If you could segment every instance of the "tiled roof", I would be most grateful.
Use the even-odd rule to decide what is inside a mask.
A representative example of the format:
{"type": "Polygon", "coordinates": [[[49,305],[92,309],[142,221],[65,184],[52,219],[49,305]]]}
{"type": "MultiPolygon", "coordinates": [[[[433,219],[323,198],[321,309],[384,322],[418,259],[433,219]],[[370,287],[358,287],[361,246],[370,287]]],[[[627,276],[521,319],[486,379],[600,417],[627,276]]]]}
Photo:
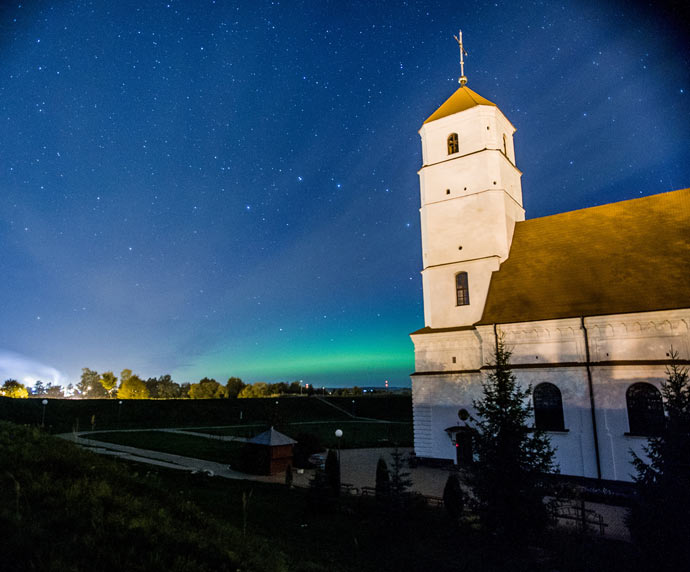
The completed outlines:
{"type": "Polygon", "coordinates": [[[285,435],[277,431],[272,427],[270,429],[248,440],[249,443],[272,446],[288,445],[297,443],[298,442],[285,435]]]}
{"type": "Polygon", "coordinates": [[[690,189],[676,191],[519,222],[516,226],[509,257],[492,276],[487,300],[482,318],[478,324],[507,323],[573,317],[684,308],[690,307],[690,189]]]}
{"type": "Polygon", "coordinates": [[[454,92],[454,94],[447,100],[424,122],[425,124],[479,105],[496,106],[496,105],[465,86],[462,86],[454,92]]]}

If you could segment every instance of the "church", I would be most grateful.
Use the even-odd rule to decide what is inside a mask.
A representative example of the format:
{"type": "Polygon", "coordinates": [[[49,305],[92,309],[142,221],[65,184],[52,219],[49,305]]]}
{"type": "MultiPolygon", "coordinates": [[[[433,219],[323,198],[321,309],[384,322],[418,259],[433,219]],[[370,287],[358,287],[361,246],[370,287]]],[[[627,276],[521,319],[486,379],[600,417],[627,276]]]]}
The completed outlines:
{"type": "Polygon", "coordinates": [[[415,353],[415,370],[412,377],[415,456],[460,465],[472,460],[472,443],[467,430],[473,401],[482,396],[482,383],[493,362],[499,338],[511,353],[511,368],[519,383],[533,389],[534,424],[548,433],[562,475],[618,481],[632,481],[631,450],[639,454],[665,418],[660,390],[673,349],[684,364],[690,361],[690,188],[533,219],[525,219],[520,172],[515,160],[514,141],[515,128],[496,105],[468,88],[463,74],[460,88],[425,121],[420,130],[423,164],[420,170],[423,302],[425,327],[411,334],[415,353]]]}

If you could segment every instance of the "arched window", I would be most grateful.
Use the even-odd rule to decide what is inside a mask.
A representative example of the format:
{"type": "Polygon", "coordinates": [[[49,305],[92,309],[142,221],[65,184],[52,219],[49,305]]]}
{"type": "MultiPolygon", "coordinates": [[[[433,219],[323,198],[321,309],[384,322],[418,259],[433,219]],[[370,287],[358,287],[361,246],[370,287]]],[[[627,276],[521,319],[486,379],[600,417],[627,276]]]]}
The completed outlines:
{"type": "Polygon", "coordinates": [[[648,383],[635,383],[629,387],[626,393],[626,400],[628,413],[630,433],[634,435],[641,435],[650,436],[657,435],[662,431],[665,421],[664,412],[661,394],[656,387],[648,383]]]}
{"type": "Polygon", "coordinates": [[[450,155],[458,152],[459,148],[458,139],[458,133],[453,133],[448,136],[447,142],[448,150],[448,155],[450,155]]]}
{"type": "Polygon", "coordinates": [[[557,386],[551,383],[545,382],[537,385],[534,389],[533,393],[535,424],[537,429],[548,431],[565,431],[561,391],[557,386]]]}
{"type": "Polygon", "coordinates": [[[467,305],[470,303],[469,299],[468,276],[467,272],[461,272],[456,275],[456,288],[457,304],[458,306],[467,305]]]}

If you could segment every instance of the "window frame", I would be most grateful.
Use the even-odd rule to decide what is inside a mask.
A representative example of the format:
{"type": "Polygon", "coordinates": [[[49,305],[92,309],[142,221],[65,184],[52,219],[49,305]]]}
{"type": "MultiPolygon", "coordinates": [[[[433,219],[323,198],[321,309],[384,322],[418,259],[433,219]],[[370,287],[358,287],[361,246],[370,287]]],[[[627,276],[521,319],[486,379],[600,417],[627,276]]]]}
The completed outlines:
{"type": "Polygon", "coordinates": [[[447,155],[451,155],[455,154],[459,152],[459,142],[458,133],[454,132],[448,135],[447,142],[447,155]]]}
{"type": "Polygon", "coordinates": [[[469,284],[468,273],[465,271],[461,271],[455,274],[456,303],[457,307],[470,305],[469,284]]]}
{"type": "Polygon", "coordinates": [[[565,426],[562,393],[559,387],[553,383],[549,382],[541,382],[536,385],[532,392],[533,409],[535,429],[543,431],[549,431],[562,432],[566,431],[565,426]]]}
{"type": "Polygon", "coordinates": [[[648,382],[635,382],[628,387],[625,395],[629,429],[628,435],[651,437],[657,436],[662,433],[666,420],[662,394],[656,386],[648,382]]]}

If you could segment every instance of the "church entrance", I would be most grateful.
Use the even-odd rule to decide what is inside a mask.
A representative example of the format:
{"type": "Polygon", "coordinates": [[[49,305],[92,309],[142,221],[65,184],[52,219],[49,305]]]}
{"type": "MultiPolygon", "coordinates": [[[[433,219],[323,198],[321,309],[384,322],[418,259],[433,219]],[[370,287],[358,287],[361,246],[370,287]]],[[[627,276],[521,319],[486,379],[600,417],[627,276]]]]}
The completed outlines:
{"type": "Polygon", "coordinates": [[[473,460],[472,439],[472,433],[468,428],[462,427],[455,435],[456,461],[458,466],[467,466],[471,464],[473,460]]]}

